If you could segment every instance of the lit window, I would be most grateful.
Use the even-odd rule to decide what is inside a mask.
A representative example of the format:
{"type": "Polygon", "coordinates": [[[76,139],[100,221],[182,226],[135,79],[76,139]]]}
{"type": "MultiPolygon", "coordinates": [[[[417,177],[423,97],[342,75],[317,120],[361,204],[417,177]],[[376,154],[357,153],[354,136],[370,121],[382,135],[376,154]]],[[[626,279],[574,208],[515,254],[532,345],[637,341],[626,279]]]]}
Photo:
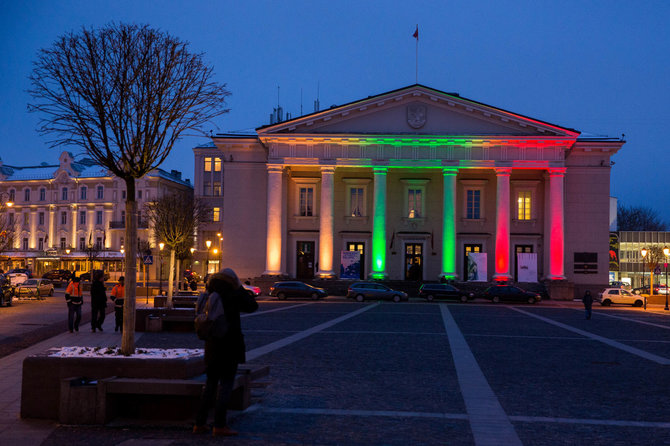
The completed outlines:
{"type": "Polygon", "coordinates": [[[481,192],[480,190],[466,190],[466,219],[480,219],[481,192]]]}
{"type": "Polygon", "coordinates": [[[219,181],[214,181],[213,184],[213,196],[220,196],[222,195],[221,190],[221,182],[219,181]]]}
{"type": "Polygon", "coordinates": [[[214,207],[213,210],[213,217],[212,221],[217,222],[221,221],[220,220],[220,208],[218,207],[214,207]]]}
{"type": "Polygon", "coordinates": [[[211,172],[212,170],[212,158],[210,157],[206,157],[204,160],[204,171],[207,172],[211,172]]]}
{"type": "Polygon", "coordinates": [[[313,216],[313,207],[314,187],[301,187],[299,191],[299,216],[313,216]]]}
{"type": "Polygon", "coordinates": [[[518,210],[517,217],[518,220],[531,220],[531,191],[519,191],[517,199],[517,206],[518,210]]]}
{"type": "Polygon", "coordinates": [[[25,189],[24,192],[24,200],[25,202],[29,202],[30,200],[30,189],[25,189]]]}
{"type": "Polygon", "coordinates": [[[104,190],[103,186],[98,186],[97,189],[97,199],[103,199],[104,197],[104,190]]]}
{"type": "Polygon", "coordinates": [[[221,170],[221,158],[214,158],[214,171],[216,172],[220,172],[221,170]]]}
{"type": "Polygon", "coordinates": [[[351,187],[350,190],[350,215],[353,217],[359,217],[363,215],[365,210],[364,193],[364,188],[360,187],[351,187]]]}
{"type": "Polygon", "coordinates": [[[66,201],[68,200],[68,189],[67,187],[63,187],[61,191],[62,192],[61,196],[61,200],[66,201]]]}
{"type": "Polygon", "coordinates": [[[407,216],[410,218],[420,218],[423,216],[422,201],[423,193],[422,189],[408,188],[408,212],[407,216]]]}
{"type": "Polygon", "coordinates": [[[80,199],[82,200],[86,200],[87,198],[87,188],[86,186],[82,186],[80,190],[80,199]]]}

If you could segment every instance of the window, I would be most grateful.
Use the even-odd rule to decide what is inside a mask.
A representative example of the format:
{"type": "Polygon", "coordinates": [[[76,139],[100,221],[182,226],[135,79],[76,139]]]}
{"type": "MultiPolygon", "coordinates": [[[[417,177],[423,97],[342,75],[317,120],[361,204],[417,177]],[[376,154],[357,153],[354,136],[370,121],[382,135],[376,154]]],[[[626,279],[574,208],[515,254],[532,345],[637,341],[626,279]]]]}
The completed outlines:
{"type": "Polygon", "coordinates": [[[80,190],[80,199],[82,200],[86,200],[87,198],[87,188],[86,186],[82,186],[80,190]]]}
{"type": "Polygon", "coordinates": [[[299,192],[299,216],[313,216],[314,187],[300,187],[299,192]]]}
{"type": "Polygon", "coordinates": [[[40,237],[38,241],[38,250],[43,251],[44,249],[44,238],[42,238],[40,237]]]}
{"type": "Polygon", "coordinates": [[[9,190],[9,200],[7,201],[14,202],[16,201],[15,196],[15,191],[16,190],[13,189],[9,190]]]}
{"type": "Polygon", "coordinates": [[[30,222],[30,220],[29,213],[24,213],[23,216],[23,222],[24,226],[28,226],[30,222]]]}
{"type": "Polygon", "coordinates": [[[66,239],[65,237],[61,237],[60,240],[60,247],[61,249],[65,249],[66,247],[66,239]]]}
{"type": "Polygon", "coordinates": [[[80,211],[80,216],[79,221],[80,225],[85,225],[86,223],[86,211],[80,211]]]}
{"type": "Polygon", "coordinates": [[[28,238],[26,237],[25,236],[22,240],[22,248],[24,251],[29,249],[28,238]]]}
{"type": "Polygon", "coordinates": [[[97,186],[97,199],[103,199],[104,197],[104,187],[102,186],[97,186]]]}
{"type": "Polygon", "coordinates": [[[63,187],[61,191],[61,200],[66,201],[68,200],[68,189],[67,187],[63,187]]]}
{"type": "Polygon", "coordinates": [[[79,250],[84,251],[86,247],[85,237],[80,237],[79,240],[79,250]]]}
{"type": "Polygon", "coordinates": [[[10,213],[9,216],[9,225],[13,225],[14,223],[14,213],[10,213]]]}
{"type": "Polygon", "coordinates": [[[408,198],[408,209],[407,218],[419,218],[423,217],[422,201],[423,199],[423,190],[419,189],[409,188],[407,196],[408,198]]]}
{"type": "Polygon", "coordinates": [[[212,158],[210,157],[206,157],[204,160],[204,171],[207,172],[211,172],[212,170],[212,158]]]}
{"type": "Polygon", "coordinates": [[[584,253],[574,252],[574,274],[597,274],[598,270],[598,253],[584,253]]]}
{"type": "Polygon", "coordinates": [[[210,196],[211,194],[211,183],[208,181],[204,181],[203,184],[203,196],[210,196]]]}
{"type": "Polygon", "coordinates": [[[221,170],[221,158],[217,158],[214,158],[214,171],[216,172],[220,172],[221,170]]]}
{"type": "Polygon", "coordinates": [[[220,196],[222,195],[221,182],[219,181],[214,181],[213,184],[213,196],[220,196]]]}
{"type": "Polygon", "coordinates": [[[39,201],[45,201],[46,199],[46,189],[44,188],[40,188],[39,195],[39,201]]]}
{"type": "Polygon", "coordinates": [[[122,199],[124,199],[125,201],[126,197],[126,190],[123,190],[122,193],[122,199]]]}
{"type": "Polygon", "coordinates": [[[121,220],[124,224],[125,226],[125,219],[126,213],[125,211],[121,211],[121,220]]]}
{"type": "Polygon", "coordinates": [[[365,211],[364,192],[364,188],[360,187],[351,187],[349,190],[350,206],[350,210],[349,214],[353,217],[359,217],[363,215],[365,211]]]}
{"type": "Polygon", "coordinates": [[[45,223],[45,213],[43,212],[39,212],[38,215],[38,224],[40,225],[44,225],[45,223]]]}
{"type": "Polygon", "coordinates": [[[142,190],[139,190],[137,191],[138,195],[138,199],[142,199],[142,190]]]}
{"type": "Polygon", "coordinates": [[[103,244],[103,242],[102,237],[96,237],[95,249],[98,250],[102,250],[103,244]]]}
{"type": "Polygon", "coordinates": [[[25,189],[24,192],[24,200],[25,202],[29,202],[30,200],[30,189],[25,189]]]}
{"type": "Polygon", "coordinates": [[[67,223],[67,212],[63,211],[61,213],[61,225],[66,225],[67,223]]]}
{"type": "Polygon", "coordinates": [[[96,225],[99,225],[103,224],[103,211],[96,211],[96,225]]]}
{"type": "Polygon", "coordinates": [[[481,190],[470,189],[466,191],[466,219],[480,219],[481,197],[481,190]]]}
{"type": "Polygon", "coordinates": [[[212,221],[215,222],[219,222],[220,220],[220,208],[218,207],[214,207],[213,210],[213,217],[212,221]]]}
{"type": "Polygon", "coordinates": [[[517,220],[531,220],[531,191],[527,190],[523,191],[523,190],[518,192],[517,199],[517,220]]]}

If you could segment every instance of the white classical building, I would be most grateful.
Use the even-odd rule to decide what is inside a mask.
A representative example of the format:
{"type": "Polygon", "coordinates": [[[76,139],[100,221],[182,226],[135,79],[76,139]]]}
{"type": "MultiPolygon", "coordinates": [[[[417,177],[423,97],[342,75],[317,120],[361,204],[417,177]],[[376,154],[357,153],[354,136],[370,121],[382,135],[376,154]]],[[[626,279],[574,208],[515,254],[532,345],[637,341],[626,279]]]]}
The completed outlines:
{"type": "MultiPolygon", "coordinates": [[[[127,242],[125,238],[125,183],[107,170],[95,164],[93,160],[86,158],[76,159],[70,152],[61,152],[58,165],[45,163],[35,166],[5,166],[0,160],[0,192],[14,204],[6,209],[7,219],[15,229],[14,243],[10,251],[2,253],[2,268],[28,267],[38,274],[56,268],[84,271],[87,258],[86,247],[92,244],[100,251],[96,255],[96,262],[105,262],[104,269],[113,273],[121,273],[123,256],[120,251],[127,242]]],[[[179,192],[192,195],[192,187],[189,181],[181,178],[181,173],[177,171],[167,172],[161,169],[157,169],[137,181],[136,194],[139,210],[145,203],[165,195],[179,192]]],[[[153,233],[146,220],[140,219],[138,227],[138,241],[147,241],[155,247],[153,233]]]]}
{"type": "Polygon", "coordinates": [[[223,161],[222,265],[235,267],[242,276],[276,275],[300,278],[349,276],[347,252],[358,251],[360,277],[424,280],[448,279],[490,281],[496,280],[545,281],[570,293],[585,286],[608,283],[608,230],[611,157],[625,144],[621,139],[585,136],[579,132],[420,85],[414,85],[256,129],[256,134],[247,136],[221,135],[212,138],[223,161]]]}

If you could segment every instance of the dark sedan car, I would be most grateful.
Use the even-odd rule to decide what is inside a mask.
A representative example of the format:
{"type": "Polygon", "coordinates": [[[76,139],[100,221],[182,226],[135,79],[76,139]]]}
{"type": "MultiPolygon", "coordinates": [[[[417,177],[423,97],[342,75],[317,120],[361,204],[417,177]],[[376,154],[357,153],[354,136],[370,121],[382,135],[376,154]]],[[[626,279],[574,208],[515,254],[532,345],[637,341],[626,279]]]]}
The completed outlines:
{"type": "Polygon", "coordinates": [[[55,285],[59,285],[63,283],[67,283],[72,276],[72,274],[70,271],[62,269],[52,270],[47,272],[42,275],[42,278],[51,280],[55,285]]]}
{"type": "Polygon", "coordinates": [[[299,281],[286,281],[282,282],[276,282],[270,289],[270,296],[275,296],[279,299],[285,299],[288,297],[295,297],[310,298],[314,300],[326,297],[328,294],[323,288],[319,288],[299,281]]]}
{"type": "Polygon", "coordinates": [[[460,290],[453,285],[442,283],[427,283],[421,285],[419,292],[419,297],[425,298],[428,301],[432,301],[435,299],[441,299],[458,300],[462,302],[466,302],[474,297],[474,293],[460,290]]]}
{"type": "Polygon", "coordinates": [[[391,300],[395,302],[404,301],[408,300],[408,295],[404,292],[395,290],[383,284],[371,282],[358,282],[349,286],[347,294],[347,298],[352,298],[359,302],[370,299],[375,300],[383,299],[387,300],[391,300]]]}
{"type": "Polygon", "coordinates": [[[541,300],[541,295],[537,293],[524,290],[518,287],[509,285],[494,285],[485,290],[483,297],[495,303],[506,301],[517,301],[526,302],[533,304],[541,300]]]}

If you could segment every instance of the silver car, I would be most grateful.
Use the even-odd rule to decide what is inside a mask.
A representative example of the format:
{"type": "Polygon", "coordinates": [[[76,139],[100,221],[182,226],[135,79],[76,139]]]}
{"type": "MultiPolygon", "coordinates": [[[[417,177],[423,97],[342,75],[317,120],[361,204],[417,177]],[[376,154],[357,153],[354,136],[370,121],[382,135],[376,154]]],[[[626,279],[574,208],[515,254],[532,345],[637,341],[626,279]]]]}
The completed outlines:
{"type": "Polygon", "coordinates": [[[22,297],[24,296],[40,298],[44,296],[53,296],[54,292],[54,286],[50,279],[37,278],[35,279],[29,279],[20,284],[16,288],[16,293],[17,297],[22,297]]]}

